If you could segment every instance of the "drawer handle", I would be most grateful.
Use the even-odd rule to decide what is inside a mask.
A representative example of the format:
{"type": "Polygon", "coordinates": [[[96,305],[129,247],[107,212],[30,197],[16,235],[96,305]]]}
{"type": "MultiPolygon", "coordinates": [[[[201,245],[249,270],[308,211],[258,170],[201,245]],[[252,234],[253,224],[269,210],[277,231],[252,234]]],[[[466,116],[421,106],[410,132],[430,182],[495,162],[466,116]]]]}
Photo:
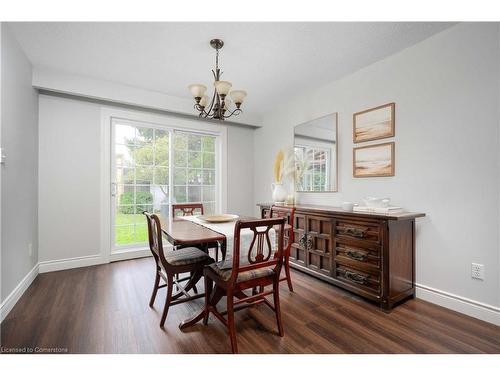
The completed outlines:
{"type": "Polygon", "coordinates": [[[351,228],[349,227],[344,229],[344,234],[350,235],[354,237],[360,238],[364,238],[366,235],[366,231],[356,228],[351,228]]]}
{"type": "Polygon", "coordinates": [[[364,276],[354,272],[349,271],[345,271],[345,277],[351,281],[356,282],[354,283],[363,284],[361,285],[367,284],[368,278],[368,276],[364,276]]]}
{"type": "Polygon", "coordinates": [[[346,256],[352,259],[359,261],[363,261],[367,259],[367,254],[358,251],[352,250],[347,250],[346,252],[346,256]]]}

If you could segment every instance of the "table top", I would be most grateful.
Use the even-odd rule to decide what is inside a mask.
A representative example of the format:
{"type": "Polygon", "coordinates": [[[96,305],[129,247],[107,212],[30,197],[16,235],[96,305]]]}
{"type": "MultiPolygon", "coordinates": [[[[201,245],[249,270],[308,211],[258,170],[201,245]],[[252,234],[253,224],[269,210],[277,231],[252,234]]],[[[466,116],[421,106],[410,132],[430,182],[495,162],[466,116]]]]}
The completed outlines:
{"type": "MultiPolygon", "coordinates": [[[[356,211],[346,211],[340,207],[320,205],[308,204],[296,204],[294,205],[283,205],[286,207],[294,207],[298,210],[302,210],[320,214],[333,214],[345,216],[355,216],[360,217],[381,219],[396,220],[409,220],[417,218],[424,217],[426,214],[418,212],[413,212],[385,213],[364,212],[356,211]]],[[[271,207],[274,203],[258,203],[257,206],[266,208],[271,207]]]]}
{"type": "Polygon", "coordinates": [[[171,217],[165,218],[160,216],[160,221],[163,233],[173,245],[196,244],[226,240],[226,236],[205,227],[189,221],[180,219],[172,219],[171,217]]]}

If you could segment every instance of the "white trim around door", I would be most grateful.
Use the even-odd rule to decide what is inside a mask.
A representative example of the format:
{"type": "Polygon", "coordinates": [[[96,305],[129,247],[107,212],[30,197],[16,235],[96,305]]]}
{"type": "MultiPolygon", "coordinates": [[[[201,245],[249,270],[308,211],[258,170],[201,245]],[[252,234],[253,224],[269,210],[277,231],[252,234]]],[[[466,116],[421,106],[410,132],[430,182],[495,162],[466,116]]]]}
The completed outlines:
{"type": "Polygon", "coordinates": [[[112,210],[114,206],[114,200],[112,196],[112,185],[113,161],[111,155],[113,148],[112,126],[113,121],[120,120],[141,123],[159,129],[192,132],[216,136],[216,178],[218,187],[217,192],[217,211],[225,212],[227,208],[227,129],[225,125],[180,118],[172,116],[156,115],[143,112],[118,109],[104,106],[101,110],[101,136],[102,140],[101,153],[101,221],[102,225],[101,240],[101,255],[104,262],[128,259],[146,256],[148,249],[144,245],[133,247],[129,249],[114,248],[113,237],[113,224],[112,210]]]}

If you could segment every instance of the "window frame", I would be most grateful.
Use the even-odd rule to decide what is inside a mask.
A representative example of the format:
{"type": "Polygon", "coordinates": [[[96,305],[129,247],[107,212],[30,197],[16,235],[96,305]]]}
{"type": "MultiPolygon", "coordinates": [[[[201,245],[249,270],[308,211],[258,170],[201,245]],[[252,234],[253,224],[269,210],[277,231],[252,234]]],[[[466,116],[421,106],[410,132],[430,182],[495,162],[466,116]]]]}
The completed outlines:
{"type": "MultiPolygon", "coordinates": [[[[199,151],[189,150],[188,146],[185,151],[177,149],[178,152],[185,152],[187,156],[186,162],[186,166],[175,166],[175,156],[173,155],[176,151],[175,147],[171,148],[173,158],[173,162],[170,166],[174,172],[177,170],[183,170],[186,176],[184,184],[177,184],[172,173],[171,176],[171,180],[172,192],[171,196],[175,198],[175,187],[184,187],[186,192],[186,197],[189,197],[189,188],[191,187],[200,188],[200,200],[198,202],[214,204],[216,212],[219,209],[216,203],[218,202],[217,191],[218,184],[217,177],[217,164],[216,159],[219,152],[215,142],[213,151],[208,151],[204,150],[202,144],[199,151]],[[205,185],[204,183],[198,184],[189,184],[189,170],[199,170],[202,174],[206,171],[210,171],[215,173],[215,185],[205,185]],[[202,153],[202,163],[200,167],[189,167],[189,155],[194,153],[202,153]],[[214,154],[214,168],[208,168],[204,167],[204,154],[214,154]],[[204,187],[214,187],[215,189],[214,197],[211,201],[206,201],[204,195],[204,187]]],[[[196,132],[188,132],[176,129],[171,133],[174,138],[177,131],[179,133],[184,133],[188,135],[193,134],[199,134],[196,132]]],[[[212,134],[200,134],[200,135],[214,136],[217,143],[217,137],[212,134]]],[[[181,204],[186,202],[177,202],[181,204]]]]}
{"type": "MultiPolygon", "coordinates": [[[[102,165],[101,173],[102,185],[102,210],[101,219],[104,229],[101,238],[101,253],[110,260],[125,259],[147,255],[149,249],[146,244],[120,245],[115,245],[115,225],[116,197],[112,196],[112,192],[116,187],[116,177],[115,173],[116,168],[114,155],[115,149],[114,134],[115,128],[114,124],[116,120],[123,124],[129,124],[133,126],[147,127],[165,131],[169,131],[170,142],[172,142],[175,131],[215,136],[215,182],[216,190],[215,194],[216,210],[224,213],[227,208],[227,129],[225,125],[214,124],[207,121],[167,115],[157,115],[138,111],[124,110],[106,107],[101,109],[102,134],[103,144],[101,157],[102,165]]],[[[173,195],[173,177],[174,173],[172,169],[169,173],[169,188],[173,195]]],[[[173,147],[169,147],[169,170],[173,163],[173,147]]]]}
{"type": "MultiPolygon", "coordinates": [[[[298,142],[294,144],[294,153],[296,148],[303,148],[306,153],[309,149],[313,154],[317,152],[322,152],[326,153],[325,166],[326,170],[330,170],[332,163],[333,152],[332,150],[333,148],[329,146],[318,144],[320,143],[305,144],[298,142]]],[[[332,178],[329,173],[325,173],[325,181],[324,186],[325,190],[309,190],[297,191],[301,193],[306,192],[327,192],[328,187],[330,184],[330,179],[332,178]]],[[[310,174],[312,177],[311,189],[314,187],[314,176],[315,174],[314,171],[310,174]]],[[[313,158],[313,164],[317,160],[313,158]]]]}

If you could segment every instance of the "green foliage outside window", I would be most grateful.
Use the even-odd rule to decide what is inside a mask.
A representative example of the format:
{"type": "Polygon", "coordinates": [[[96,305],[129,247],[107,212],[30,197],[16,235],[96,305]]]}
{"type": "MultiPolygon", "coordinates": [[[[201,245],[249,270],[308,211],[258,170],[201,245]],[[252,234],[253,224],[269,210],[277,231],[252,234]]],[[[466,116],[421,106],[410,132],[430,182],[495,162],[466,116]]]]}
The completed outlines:
{"type": "Polygon", "coordinates": [[[135,193],[136,201],[134,202],[134,192],[126,192],[120,195],[120,212],[124,214],[129,214],[140,213],[147,209],[147,205],[151,205],[153,202],[153,195],[149,192],[140,191],[135,193]],[[136,212],[134,212],[134,204],[136,205],[136,212]]]}
{"type": "Polygon", "coordinates": [[[117,161],[120,155],[122,161],[117,163],[117,181],[123,192],[118,197],[118,208],[115,219],[115,244],[122,245],[145,242],[147,238],[147,232],[144,218],[142,214],[143,210],[157,210],[160,203],[169,209],[165,202],[173,202],[204,201],[206,214],[215,210],[215,152],[216,138],[208,135],[193,134],[175,131],[171,137],[169,131],[135,126],[132,132],[129,125],[119,125],[123,127],[120,134],[125,134],[117,144],[117,161]],[[169,173],[172,173],[172,186],[169,187],[169,173]],[[169,200],[168,192],[172,190],[172,196],[169,200]],[[171,154],[173,160],[169,160],[171,154]]]}

